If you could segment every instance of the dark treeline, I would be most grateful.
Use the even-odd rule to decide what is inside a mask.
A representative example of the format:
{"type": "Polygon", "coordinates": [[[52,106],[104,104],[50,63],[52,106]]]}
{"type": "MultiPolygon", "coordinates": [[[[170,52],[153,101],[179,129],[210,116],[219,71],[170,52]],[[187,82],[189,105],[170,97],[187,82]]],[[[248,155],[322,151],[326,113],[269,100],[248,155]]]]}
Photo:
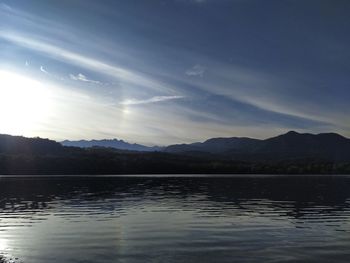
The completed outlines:
{"type": "Polygon", "coordinates": [[[327,161],[313,160],[287,160],[275,162],[269,161],[263,161],[249,162],[233,160],[216,159],[208,159],[204,157],[194,157],[177,155],[158,152],[152,153],[123,153],[112,150],[102,149],[86,149],[63,155],[34,155],[22,154],[18,155],[10,154],[0,154],[0,173],[3,174],[185,174],[222,174],[228,173],[251,174],[350,174],[350,163],[336,163],[327,161]]]}
{"type": "Polygon", "coordinates": [[[203,155],[195,156],[162,152],[136,152],[124,151],[108,148],[87,148],[65,147],[53,141],[38,138],[34,139],[0,135],[0,174],[25,174],[32,175],[55,174],[70,174],[74,175],[81,174],[350,174],[350,162],[338,162],[313,158],[295,159],[261,160],[248,159],[230,158],[226,158],[211,155],[207,156],[203,155]]]}

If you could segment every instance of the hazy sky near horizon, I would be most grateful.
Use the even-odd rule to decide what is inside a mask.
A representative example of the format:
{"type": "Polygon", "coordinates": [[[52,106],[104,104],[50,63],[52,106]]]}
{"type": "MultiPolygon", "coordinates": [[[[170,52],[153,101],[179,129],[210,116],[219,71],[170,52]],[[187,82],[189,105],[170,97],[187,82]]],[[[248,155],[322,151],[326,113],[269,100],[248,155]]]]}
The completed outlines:
{"type": "Polygon", "coordinates": [[[165,144],[200,141],[212,137],[244,136],[264,138],[291,130],[315,133],[333,131],[350,137],[350,86],[350,0],[316,0],[301,1],[289,0],[138,0],[118,1],[62,0],[58,1],[32,0],[0,0],[0,133],[18,135],[48,137],[56,140],[117,138],[145,144],[165,144]]]}

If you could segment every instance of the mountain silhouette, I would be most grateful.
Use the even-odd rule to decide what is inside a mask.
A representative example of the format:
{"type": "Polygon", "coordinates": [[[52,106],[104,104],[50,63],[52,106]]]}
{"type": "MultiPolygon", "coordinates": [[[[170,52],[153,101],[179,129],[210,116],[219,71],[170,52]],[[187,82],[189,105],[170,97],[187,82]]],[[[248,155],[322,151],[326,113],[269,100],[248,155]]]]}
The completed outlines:
{"type": "Polygon", "coordinates": [[[243,137],[234,137],[230,138],[213,138],[206,141],[202,143],[183,144],[171,145],[164,149],[165,152],[173,153],[177,153],[192,152],[192,153],[199,152],[205,152],[213,154],[221,154],[231,152],[235,152],[240,153],[245,150],[253,148],[261,142],[260,140],[243,137]]]}
{"type": "Polygon", "coordinates": [[[138,151],[150,152],[155,151],[159,151],[163,148],[155,146],[152,147],[146,146],[139,144],[133,144],[126,142],[122,140],[114,139],[105,139],[101,140],[83,140],[73,141],[65,140],[60,143],[65,146],[70,146],[84,148],[96,147],[96,146],[100,147],[113,148],[121,150],[138,151]]]}
{"type": "Polygon", "coordinates": [[[258,158],[259,159],[273,159],[296,158],[304,158],[308,157],[315,158],[320,158],[334,160],[350,160],[350,139],[344,137],[335,133],[324,133],[315,135],[306,133],[303,134],[291,131],[285,134],[263,140],[242,137],[224,138],[216,138],[210,139],[202,143],[171,145],[163,150],[170,153],[193,154],[203,153],[224,155],[230,157],[234,157],[242,159],[258,158]]]}
{"type": "Polygon", "coordinates": [[[48,154],[55,155],[60,154],[64,152],[64,147],[59,143],[55,141],[47,139],[37,138],[28,138],[20,136],[15,136],[0,134],[0,153],[11,154],[22,154],[43,155],[48,154]]]}
{"type": "Polygon", "coordinates": [[[0,153],[13,154],[55,155],[71,153],[77,151],[77,148],[86,149],[96,147],[130,151],[147,152],[162,152],[166,153],[199,156],[245,160],[277,160],[295,158],[299,159],[304,158],[309,158],[324,159],[334,161],[350,161],[350,139],[335,133],[324,133],[318,134],[300,133],[293,131],[284,134],[263,140],[244,137],[220,138],[214,138],[201,142],[189,144],[183,144],[171,145],[163,148],[159,147],[150,147],[138,144],[133,144],[120,140],[115,139],[111,140],[71,141],[66,140],[60,143],[49,139],[33,138],[29,138],[18,136],[0,135],[0,153]]]}
{"type": "MultiPolygon", "coordinates": [[[[174,145],[169,146],[159,151],[146,151],[141,145],[135,145],[131,150],[110,147],[110,143],[97,146],[93,141],[81,147],[64,146],[57,142],[48,139],[34,138],[27,138],[19,136],[0,135],[0,174],[40,175],[107,174],[350,174],[350,140],[338,134],[332,133],[327,133],[315,135],[311,134],[301,134],[293,131],[275,137],[263,140],[247,138],[213,138],[201,143],[174,145]]],[[[126,142],[121,142],[113,139],[115,147],[121,145],[125,147],[126,142]]]]}

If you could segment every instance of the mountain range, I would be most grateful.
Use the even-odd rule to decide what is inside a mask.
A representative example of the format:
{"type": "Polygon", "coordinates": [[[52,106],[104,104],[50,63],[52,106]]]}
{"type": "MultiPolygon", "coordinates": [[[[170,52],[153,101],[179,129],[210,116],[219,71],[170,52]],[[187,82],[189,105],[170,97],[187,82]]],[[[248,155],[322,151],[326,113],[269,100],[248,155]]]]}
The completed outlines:
{"type": "Polygon", "coordinates": [[[336,160],[350,160],[350,139],[342,136],[336,133],[323,133],[319,134],[299,133],[292,131],[275,137],[262,140],[243,137],[221,138],[213,138],[201,143],[170,145],[163,150],[170,153],[190,154],[191,155],[203,153],[233,157],[241,159],[275,159],[298,158],[318,158],[336,160]]]}
{"type": "Polygon", "coordinates": [[[141,151],[147,152],[160,151],[168,153],[197,156],[214,156],[218,157],[245,160],[268,159],[309,158],[317,158],[335,160],[350,160],[350,139],[342,136],[336,133],[323,133],[319,134],[299,133],[291,130],[290,132],[274,137],[266,139],[256,139],[244,137],[218,138],[212,138],[205,141],[188,144],[177,144],[164,147],[150,147],[138,144],[131,144],[122,140],[112,139],[114,140],[94,140],[88,141],[84,140],[76,141],[64,141],[60,143],[65,146],[72,146],[86,148],[95,146],[115,148],[120,150],[141,151]]]}
{"type": "Polygon", "coordinates": [[[131,144],[117,140],[104,140],[104,144],[99,144],[93,141],[80,147],[66,146],[53,140],[38,138],[29,138],[18,136],[0,135],[0,174],[41,175],[47,175],[54,174],[58,175],[111,174],[350,174],[350,139],[334,133],[315,134],[303,134],[291,131],[285,134],[262,140],[242,137],[224,138],[213,138],[203,142],[188,144],[171,145],[163,148],[156,147],[151,149],[146,146],[131,144]],[[112,148],[121,145],[125,148],[112,148]],[[130,144],[133,148],[128,148],[130,144]]]}
{"type": "Polygon", "coordinates": [[[114,139],[104,139],[102,140],[81,140],[75,141],[65,140],[61,142],[62,145],[67,146],[79,147],[81,148],[100,147],[113,148],[122,150],[137,151],[149,152],[156,151],[161,151],[162,149],[161,147],[155,146],[151,147],[139,144],[133,143],[129,143],[122,140],[114,139]]]}

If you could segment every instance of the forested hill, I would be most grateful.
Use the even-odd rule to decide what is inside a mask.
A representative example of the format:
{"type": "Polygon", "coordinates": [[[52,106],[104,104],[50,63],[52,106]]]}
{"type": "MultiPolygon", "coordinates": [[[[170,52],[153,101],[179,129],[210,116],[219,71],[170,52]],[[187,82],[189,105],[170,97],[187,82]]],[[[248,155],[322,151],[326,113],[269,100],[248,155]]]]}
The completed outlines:
{"type": "Polygon", "coordinates": [[[274,161],[288,159],[312,158],[319,159],[323,159],[335,161],[350,161],[350,139],[344,137],[336,133],[310,134],[306,134],[299,133],[291,131],[285,134],[263,140],[248,138],[241,138],[237,137],[229,138],[216,138],[210,139],[202,143],[172,145],[165,148],[166,152],[192,155],[205,154],[205,153],[243,160],[269,160],[274,161]]]}
{"type": "Polygon", "coordinates": [[[48,139],[36,138],[28,138],[20,136],[15,136],[0,134],[0,154],[7,154],[30,155],[43,155],[48,154],[52,155],[63,154],[64,152],[64,147],[60,143],[48,139]]]}

